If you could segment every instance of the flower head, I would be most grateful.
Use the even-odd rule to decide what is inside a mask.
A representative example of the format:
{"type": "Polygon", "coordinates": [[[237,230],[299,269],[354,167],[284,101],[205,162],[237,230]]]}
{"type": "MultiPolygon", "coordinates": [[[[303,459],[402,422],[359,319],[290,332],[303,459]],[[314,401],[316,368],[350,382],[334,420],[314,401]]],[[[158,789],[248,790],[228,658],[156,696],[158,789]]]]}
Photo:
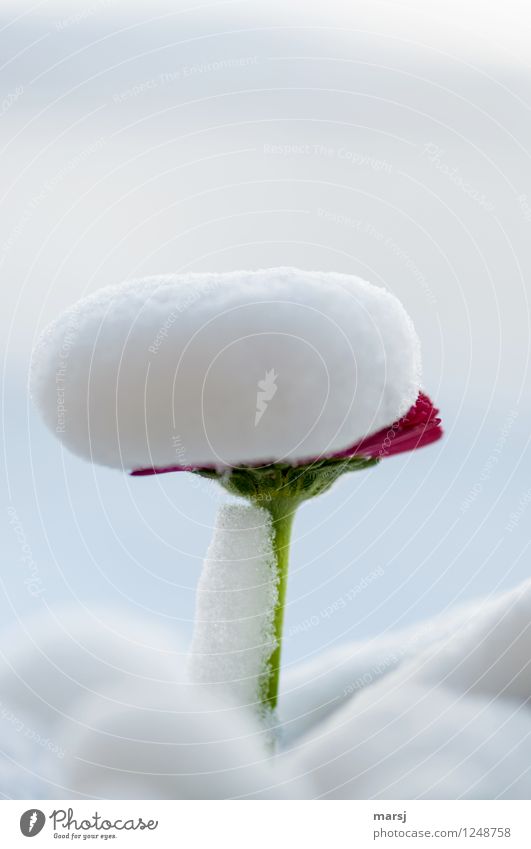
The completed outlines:
{"type": "Polygon", "coordinates": [[[267,462],[298,464],[309,458],[332,456],[392,425],[416,402],[420,386],[420,346],[410,318],[394,294],[349,275],[276,268],[258,271],[170,275],[133,281],[98,291],[67,311],[44,332],[34,352],[32,392],[47,424],[71,451],[93,462],[130,471],[207,467],[223,468],[267,462]]]}

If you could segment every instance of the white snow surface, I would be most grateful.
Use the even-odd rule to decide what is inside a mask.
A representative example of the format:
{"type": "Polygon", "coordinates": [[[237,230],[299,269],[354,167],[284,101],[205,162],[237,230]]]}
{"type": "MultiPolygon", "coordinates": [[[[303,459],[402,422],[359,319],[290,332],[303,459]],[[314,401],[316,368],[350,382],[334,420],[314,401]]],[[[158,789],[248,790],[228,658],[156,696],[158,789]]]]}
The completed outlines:
{"type": "MultiPolygon", "coordinates": [[[[185,668],[186,647],[174,639],[173,630],[160,628],[138,616],[111,609],[91,610],[57,608],[40,617],[19,623],[0,641],[0,793],[7,798],[192,798],[283,798],[285,775],[273,767],[262,732],[248,711],[241,711],[220,695],[189,683],[185,668]]],[[[307,788],[298,791],[290,781],[289,795],[307,795],[307,788]]]]}
{"type": "Polygon", "coordinates": [[[185,647],[177,645],[172,633],[118,612],[49,611],[40,622],[22,622],[0,642],[0,745],[5,754],[0,775],[0,792],[14,798],[57,798],[97,797],[122,798],[400,798],[528,799],[531,795],[531,637],[531,581],[508,593],[488,600],[481,600],[403,633],[334,650],[284,677],[281,717],[290,731],[289,747],[272,759],[251,713],[205,686],[187,683],[183,665],[185,647]],[[291,696],[298,689],[298,707],[291,696]]]}
{"type": "Polygon", "coordinates": [[[179,465],[224,465],[275,460],[300,460],[338,451],[397,420],[415,402],[420,386],[420,346],[411,320],[395,295],[356,277],[338,273],[312,272],[287,267],[225,273],[171,274],[132,281],[98,291],[71,307],[44,331],[33,353],[32,394],[47,424],[73,453],[107,466],[130,469],[179,465]]]}
{"type": "Polygon", "coordinates": [[[212,685],[211,689],[229,692],[233,702],[243,707],[249,707],[259,712],[269,667],[269,660],[277,644],[274,632],[274,616],[278,595],[278,571],[272,548],[273,532],[270,514],[262,508],[232,503],[223,505],[219,510],[212,540],[207,553],[197,591],[195,626],[189,662],[189,673],[192,680],[198,683],[212,685]]]}
{"type": "MultiPolygon", "coordinates": [[[[531,712],[528,705],[531,692],[531,582],[494,599],[478,602],[419,626],[417,641],[413,629],[396,637],[395,646],[376,640],[365,656],[366,687],[359,664],[359,645],[344,649],[341,665],[337,653],[328,659],[330,667],[344,666],[341,690],[336,677],[333,693],[327,690],[322,674],[325,658],[319,659],[315,669],[306,666],[305,678],[312,706],[328,704],[328,716],[324,720],[317,709],[312,728],[296,740],[286,761],[297,764],[301,774],[311,781],[317,796],[325,798],[528,798],[531,788],[531,712]],[[387,654],[392,672],[381,675],[387,654]],[[332,701],[344,703],[336,710],[330,710],[332,701]],[[353,685],[355,695],[346,698],[353,685]]],[[[308,728],[308,716],[303,716],[301,731],[308,728]]]]}

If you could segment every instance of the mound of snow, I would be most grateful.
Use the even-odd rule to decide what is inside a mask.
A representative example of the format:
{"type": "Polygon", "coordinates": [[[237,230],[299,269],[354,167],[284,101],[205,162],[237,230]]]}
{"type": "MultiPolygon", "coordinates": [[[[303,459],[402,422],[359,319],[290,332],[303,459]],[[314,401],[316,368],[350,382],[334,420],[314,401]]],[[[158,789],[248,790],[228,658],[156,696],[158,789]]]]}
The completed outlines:
{"type": "Polygon", "coordinates": [[[419,391],[420,359],[418,339],[407,313],[393,294],[350,275],[279,268],[266,270],[159,276],[105,288],[76,304],[45,330],[35,348],[31,391],[46,423],[72,452],[98,463],[127,470],[180,465],[225,465],[283,459],[293,461],[339,451],[400,418],[416,400],[419,391]]]}
{"type": "MultiPolygon", "coordinates": [[[[285,773],[274,769],[261,731],[250,712],[237,709],[226,697],[189,683],[184,666],[185,647],[175,640],[173,629],[160,628],[153,619],[127,615],[113,608],[90,613],[75,607],[52,610],[41,617],[18,624],[0,643],[0,747],[4,755],[0,766],[0,794],[10,798],[183,798],[284,797],[285,773]]],[[[289,784],[289,795],[305,793],[297,782],[289,784]]]]}
{"type": "Polygon", "coordinates": [[[40,623],[22,622],[0,645],[0,745],[5,755],[0,775],[0,792],[18,798],[66,798],[79,795],[115,798],[405,798],[528,799],[531,794],[531,717],[529,706],[531,655],[531,586],[530,582],[488,602],[477,602],[413,629],[362,645],[329,652],[286,678],[284,714],[290,728],[298,724],[294,701],[289,702],[290,687],[306,691],[298,703],[301,735],[291,737],[291,748],[272,758],[250,712],[229,702],[207,684],[187,683],[172,632],[158,632],[152,623],[111,611],[102,616],[50,610],[40,623]]]}
{"type": "Polygon", "coordinates": [[[311,740],[304,740],[295,759],[300,774],[313,783],[315,795],[320,798],[343,799],[370,798],[393,799],[491,799],[495,798],[528,799],[531,786],[529,767],[531,756],[531,719],[525,703],[458,693],[444,686],[427,687],[413,679],[406,689],[392,686],[390,677],[388,683],[368,688],[358,700],[354,699],[318,730],[311,740]]]}
{"type": "Polygon", "coordinates": [[[312,783],[319,798],[430,798],[515,799],[528,798],[531,791],[531,715],[528,708],[531,689],[531,585],[530,581],[510,592],[487,601],[476,602],[390,638],[375,641],[364,648],[361,643],[327,654],[290,676],[285,688],[294,690],[285,715],[290,730],[291,752],[283,757],[312,783]],[[296,737],[296,728],[307,734],[296,737]]]}

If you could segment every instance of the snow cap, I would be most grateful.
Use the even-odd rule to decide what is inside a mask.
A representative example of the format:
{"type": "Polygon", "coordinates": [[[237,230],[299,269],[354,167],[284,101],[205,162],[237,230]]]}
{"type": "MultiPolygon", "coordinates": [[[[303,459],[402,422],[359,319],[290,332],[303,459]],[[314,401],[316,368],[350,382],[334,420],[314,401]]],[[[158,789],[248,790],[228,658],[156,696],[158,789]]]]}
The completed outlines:
{"type": "Polygon", "coordinates": [[[275,268],[256,271],[174,274],[139,279],[102,289],[73,305],[45,330],[34,349],[31,391],[46,423],[72,452],[96,463],[129,470],[152,467],[212,465],[219,467],[248,463],[298,460],[335,453],[400,419],[417,399],[420,382],[420,353],[418,339],[409,316],[393,294],[353,276],[330,272],[312,272],[289,268],[275,268]]]}

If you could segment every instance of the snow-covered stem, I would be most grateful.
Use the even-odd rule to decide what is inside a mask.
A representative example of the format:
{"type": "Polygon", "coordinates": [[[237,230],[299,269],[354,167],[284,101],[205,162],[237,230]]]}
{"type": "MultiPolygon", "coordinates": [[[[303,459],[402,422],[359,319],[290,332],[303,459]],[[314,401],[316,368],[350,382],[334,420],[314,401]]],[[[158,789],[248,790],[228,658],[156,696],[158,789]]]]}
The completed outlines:
{"type": "Polygon", "coordinates": [[[287,587],[291,530],[295,513],[301,503],[327,491],[343,473],[367,468],[376,464],[377,458],[353,457],[317,461],[308,465],[272,464],[259,467],[240,467],[220,472],[209,469],[198,469],[196,473],[209,479],[216,480],[230,493],[246,500],[249,506],[225,505],[221,510],[198,589],[197,617],[191,656],[192,678],[203,683],[225,684],[239,703],[258,706],[263,716],[270,715],[277,707],[282,647],[282,636],[287,587]]]}
{"type": "Polygon", "coordinates": [[[277,707],[280,672],[283,625],[288,576],[291,532],[294,516],[299,503],[297,499],[275,498],[264,505],[271,516],[273,528],[273,545],[278,577],[278,594],[274,617],[274,630],[276,646],[270,658],[268,666],[268,678],[266,692],[266,703],[272,711],[277,707]]]}
{"type": "Polygon", "coordinates": [[[274,541],[276,537],[270,512],[255,504],[223,504],[218,513],[212,539],[205,560],[198,587],[194,633],[189,661],[190,680],[228,694],[232,702],[262,714],[269,712],[270,662],[277,647],[275,618],[277,607],[279,584],[274,541]]]}

